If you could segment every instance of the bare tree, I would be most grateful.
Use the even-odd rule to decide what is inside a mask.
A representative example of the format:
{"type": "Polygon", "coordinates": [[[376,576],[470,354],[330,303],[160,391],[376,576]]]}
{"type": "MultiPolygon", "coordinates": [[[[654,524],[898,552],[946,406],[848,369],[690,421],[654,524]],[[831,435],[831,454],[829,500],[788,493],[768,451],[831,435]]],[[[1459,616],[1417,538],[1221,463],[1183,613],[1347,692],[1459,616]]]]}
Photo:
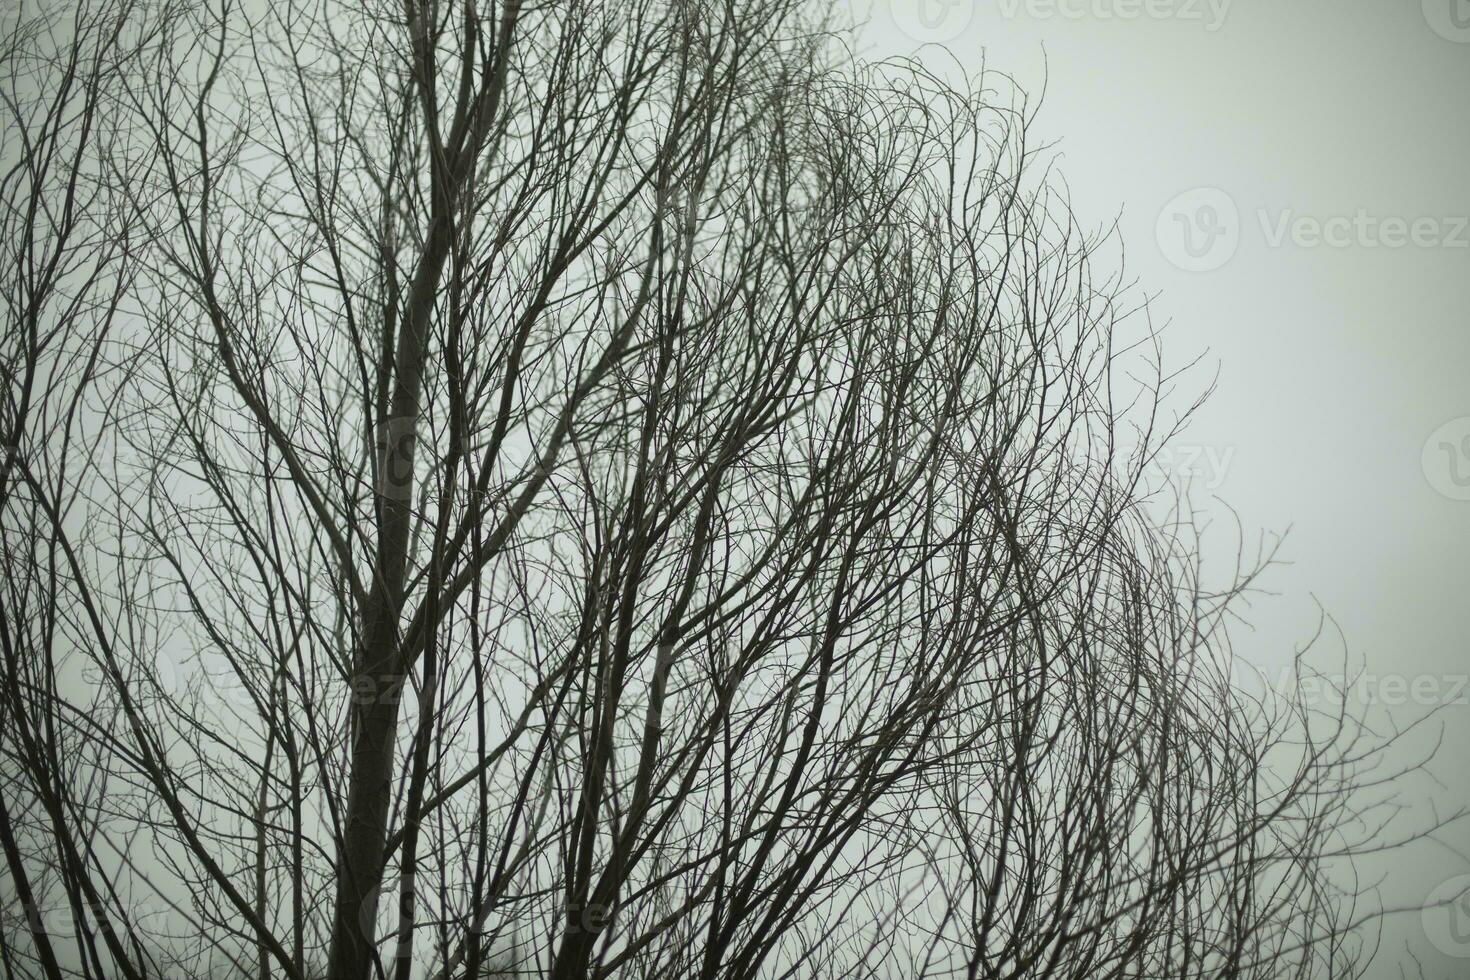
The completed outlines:
{"type": "Polygon", "coordinates": [[[23,976],[479,977],[1347,977],[1361,961],[1363,911],[1331,861],[1384,839],[1353,793],[1383,748],[1343,713],[1321,721],[1303,701],[1252,700],[1232,681],[1224,621],[1250,575],[1213,593],[1199,580],[1194,542],[1150,507],[1146,466],[1178,422],[1160,409],[1170,376],[1120,274],[1094,267],[1107,239],[1079,228],[1027,133],[1033,108],[995,74],[958,89],[913,63],[860,65],[819,16],[794,0],[322,3],[140,7],[99,0],[68,21],[24,19],[8,42],[5,144],[7,455],[0,489],[8,579],[1,603],[5,878],[26,915],[4,922],[7,970],[23,976]],[[65,935],[42,913],[58,899],[73,913],[65,935]]]}

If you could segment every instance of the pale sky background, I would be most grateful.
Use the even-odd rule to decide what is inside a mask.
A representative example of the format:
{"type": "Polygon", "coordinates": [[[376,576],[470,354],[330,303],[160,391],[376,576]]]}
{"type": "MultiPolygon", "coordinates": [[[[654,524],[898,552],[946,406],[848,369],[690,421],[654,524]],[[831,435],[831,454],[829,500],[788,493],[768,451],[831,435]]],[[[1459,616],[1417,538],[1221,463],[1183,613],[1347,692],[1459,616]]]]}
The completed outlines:
{"type": "MultiPolygon", "coordinates": [[[[1270,670],[1313,633],[1319,605],[1339,623],[1347,650],[1376,686],[1392,674],[1422,701],[1452,701],[1439,713],[1446,739],[1435,770],[1444,785],[1423,784],[1399,799],[1422,819],[1470,804],[1470,577],[1470,499],[1457,484],[1451,466],[1470,484],[1470,387],[1470,8],[1468,0],[856,0],[868,23],[860,37],[866,57],[918,52],[923,41],[944,43],[967,72],[987,64],[1046,97],[1034,136],[1059,141],[1060,165],[1082,219],[1103,226],[1119,211],[1129,270],[1148,294],[1176,365],[1207,351],[1205,382],[1218,367],[1219,388],[1182,442],[1200,447],[1195,496],[1221,521],[1223,545],[1231,549],[1234,520],[1212,493],[1235,509],[1247,534],[1290,529],[1281,555],[1294,564],[1271,571],[1263,583],[1279,595],[1252,603],[1253,632],[1237,634],[1239,652],[1270,670]],[[1191,260],[1176,211],[1195,229],[1222,228],[1213,249],[1191,260]],[[1386,247],[1421,218],[1417,243],[1386,247]],[[1312,222],[1326,226],[1333,244],[1315,242],[1312,222]]],[[[1470,860],[1442,848],[1420,847],[1367,866],[1388,904],[1416,907],[1389,920],[1370,977],[1418,976],[1413,956],[1431,980],[1470,978],[1470,911],[1416,911],[1437,886],[1470,869],[1470,860]]],[[[1426,705],[1384,686],[1394,719],[1410,719],[1426,705]]],[[[951,77],[958,70],[931,50],[924,60],[951,77]]],[[[1470,830],[1447,835],[1462,853],[1470,853],[1470,830]]]]}

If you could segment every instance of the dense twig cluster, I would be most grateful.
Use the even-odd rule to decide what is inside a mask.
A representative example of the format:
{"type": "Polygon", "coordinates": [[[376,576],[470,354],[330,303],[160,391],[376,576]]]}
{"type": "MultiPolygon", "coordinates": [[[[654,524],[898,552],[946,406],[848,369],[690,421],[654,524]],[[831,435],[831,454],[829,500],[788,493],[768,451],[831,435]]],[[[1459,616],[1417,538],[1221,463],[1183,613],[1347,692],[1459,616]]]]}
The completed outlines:
{"type": "Polygon", "coordinates": [[[1263,977],[1350,976],[1360,951],[1353,889],[1337,889],[1329,859],[1352,849],[1352,788],[1372,746],[1344,715],[1324,734],[1299,703],[1256,703],[1231,685],[1221,624],[1232,594],[1206,593],[1186,541],[1144,507],[1147,457],[1168,437],[1157,404],[1166,381],[1148,329],[1126,344],[1124,284],[1093,269],[1101,240],[1079,229],[1026,136],[1030,109],[992,74],[961,91],[912,63],[854,67],[811,13],[787,0],[357,3],[351,0],[167,7],[97,0],[16,26],[4,48],[5,460],[0,472],[4,884],[24,912],[2,923],[6,969],[19,976],[485,977],[1263,977]]]}

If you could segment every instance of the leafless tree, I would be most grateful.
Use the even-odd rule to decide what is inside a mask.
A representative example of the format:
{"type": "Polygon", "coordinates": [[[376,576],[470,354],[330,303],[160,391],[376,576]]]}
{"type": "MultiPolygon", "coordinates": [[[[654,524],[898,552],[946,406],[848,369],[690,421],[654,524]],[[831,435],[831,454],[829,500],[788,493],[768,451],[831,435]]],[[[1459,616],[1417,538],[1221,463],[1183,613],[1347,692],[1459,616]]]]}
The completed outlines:
{"type": "Polygon", "coordinates": [[[4,47],[5,457],[0,483],[4,557],[0,831],[16,910],[3,921],[4,967],[15,976],[488,977],[1350,977],[1362,959],[1366,912],[1336,859],[1388,839],[1360,798],[1387,743],[1298,699],[1252,698],[1233,679],[1225,623],[1250,574],[1213,592],[1199,579],[1195,542],[1153,506],[1146,467],[1182,415],[1161,409],[1171,377],[1120,273],[1099,267],[1108,239],[1080,228],[1027,132],[1034,108],[991,72],[958,89],[915,63],[860,64],[820,14],[793,0],[275,2],[183,4],[88,0],[59,13],[21,14],[4,47]]]}

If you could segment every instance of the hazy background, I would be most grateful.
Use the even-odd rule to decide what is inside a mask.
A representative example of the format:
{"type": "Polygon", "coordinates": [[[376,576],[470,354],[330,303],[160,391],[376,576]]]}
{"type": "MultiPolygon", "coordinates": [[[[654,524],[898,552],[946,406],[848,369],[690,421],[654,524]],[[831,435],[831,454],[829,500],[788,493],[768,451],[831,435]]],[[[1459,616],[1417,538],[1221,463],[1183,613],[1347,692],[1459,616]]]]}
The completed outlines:
{"type": "MultiPolygon", "coordinates": [[[[1470,3],[1466,0],[852,0],[867,25],[859,37],[865,56],[915,53],[924,41],[946,44],[954,59],[930,49],[922,57],[946,75],[979,70],[982,60],[1045,99],[1034,137],[1059,141],[1060,165],[1081,218],[1097,226],[1119,217],[1129,270],[1149,296],[1176,366],[1205,353],[1201,384],[1219,374],[1218,388],[1168,463],[1192,477],[1194,499],[1218,525],[1210,538],[1233,553],[1237,515],[1248,544],[1263,531],[1289,532],[1280,555],[1293,564],[1271,570],[1262,583],[1278,595],[1254,600],[1248,614],[1255,631],[1236,634],[1238,652],[1277,673],[1316,628],[1320,608],[1337,621],[1344,648],[1364,675],[1354,690],[1384,723],[1405,723],[1437,704],[1446,740],[1437,767],[1443,786],[1422,785],[1397,801],[1410,809],[1406,825],[1470,803],[1470,561],[1470,458],[1470,3]]],[[[1388,921],[1372,977],[1424,976],[1449,980],[1470,976],[1470,905],[1419,911],[1435,889],[1470,869],[1470,831],[1447,836],[1459,852],[1423,846],[1362,867],[1389,904],[1410,907],[1388,921]]]]}

